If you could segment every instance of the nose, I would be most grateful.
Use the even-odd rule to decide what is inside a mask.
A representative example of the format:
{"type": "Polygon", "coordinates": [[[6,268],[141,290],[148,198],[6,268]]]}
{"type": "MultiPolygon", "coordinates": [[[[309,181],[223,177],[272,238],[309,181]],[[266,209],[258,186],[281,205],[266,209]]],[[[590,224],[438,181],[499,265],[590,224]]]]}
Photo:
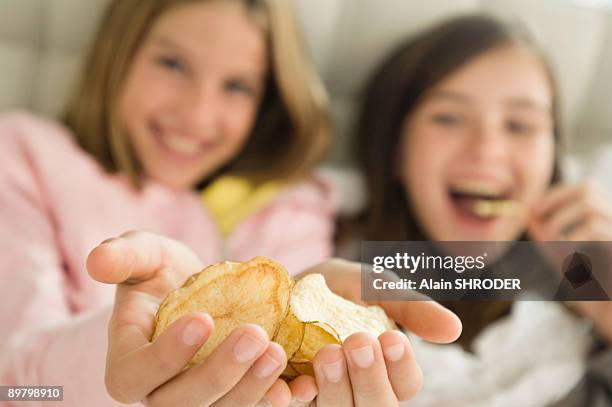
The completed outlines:
{"type": "Polygon", "coordinates": [[[507,159],[510,147],[501,123],[497,120],[489,118],[482,118],[475,124],[468,147],[472,158],[479,162],[484,162],[499,163],[507,159]]]}
{"type": "Polygon", "coordinates": [[[191,134],[200,137],[211,137],[215,134],[220,118],[220,102],[219,93],[214,83],[208,82],[204,82],[193,86],[189,89],[181,96],[179,106],[182,119],[182,126],[191,134]]]}

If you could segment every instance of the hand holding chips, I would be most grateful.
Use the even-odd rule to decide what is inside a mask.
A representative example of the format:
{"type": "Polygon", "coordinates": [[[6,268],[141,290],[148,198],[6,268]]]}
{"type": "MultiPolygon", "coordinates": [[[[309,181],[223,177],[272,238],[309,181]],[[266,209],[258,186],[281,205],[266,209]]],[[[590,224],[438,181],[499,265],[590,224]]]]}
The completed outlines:
{"type": "MultiPolygon", "coordinates": [[[[407,337],[397,331],[386,331],[377,337],[367,332],[357,332],[344,339],[345,333],[357,328],[347,315],[355,312],[341,305],[339,314],[328,311],[340,300],[323,288],[321,275],[334,293],[354,302],[360,302],[361,264],[334,259],[305,270],[297,284],[292,281],[282,267],[273,261],[260,258],[244,263],[223,263],[204,273],[194,274],[203,268],[197,256],[182,243],[162,236],[143,232],[129,232],[117,238],[106,240],[91,252],[87,261],[88,272],[97,281],[116,285],[116,297],[108,332],[109,343],[105,376],[107,391],[117,401],[130,404],[144,399],[151,406],[181,405],[197,402],[199,406],[223,403],[231,405],[254,404],[263,397],[274,405],[284,406],[293,398],[308,402],[316,398],[319,405],[360,405],[395,406],[398,400],[408,400],[418,392],[422,380],[420,370],[407,337]],[[314,376],[300,375],[289,383],[278,379],[286,365],[286,353],[293,358],[288,375],[299,373],[291,365],[308,370],[309,356],[315,353],[314,376]],[[249,360],[237,359],[236,347],[247,336],[257,342],[257,354],[250,352],[249,360]],[[208,313],[195,312],[202,304],[216,318],[216,325],[208,313]],[[263,368],[271,359],[280,364],[272,370],[263,368]],[[322,344],[321,338],[332,343],[315,352],[322,344]],[[194,366],[198,352],[202,362],[194,366]],[[287,347],[270,342],[270,337],[287,347]],[[257,325],[245,323],[253,320],[257,325]]],[[[379,301],[378,305],[391,317],[419,336],[434,342],[452,342],[459,334],[461,325],[454,315],[433,301],[379,301]]],[[[375,309],[361,312],[384,315],[375,309]]],[[[383,317],[378,323],[391,323],[383,317]]],[[[345,306],[355,306],[346,300],[345,306]]]]}
{"type": "Polygon", "coordinates": [[[354,332],[367,332],[377,336],[387,330],[395,329],[395,325],[378,306],[364,307],[347,300],[331,292],[321,274],[310,274],[295,283],[282,265],[263,257],[258,257],[244,263],[224,262],[210,266],[189,278],[182,287],[170,293],[159,307],[153,338],[157,337],[173,322],[188,313],[205,312],[211,315],[215,322],[215,329],[211,337],[190,361],[190,366],[205,359],[223,339],[239,326],[248,323],[258,324],[267,332],[270,338],[284,347],[289,363],[283,375],[291,378],[301,374],[313,375],[312,361],[319,349],[329,344],[340,344],[354,332]]]}

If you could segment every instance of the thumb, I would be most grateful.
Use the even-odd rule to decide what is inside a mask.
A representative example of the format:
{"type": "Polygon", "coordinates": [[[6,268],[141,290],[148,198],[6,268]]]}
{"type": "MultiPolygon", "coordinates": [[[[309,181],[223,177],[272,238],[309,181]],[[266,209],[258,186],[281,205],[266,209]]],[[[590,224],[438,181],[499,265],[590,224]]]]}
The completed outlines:
{"type": "Polygon", "coordinates": [[[133,284],[149,280],[155,277],[162,269],[171,270],[181,282],[194,273],[200,271],[202,264],[196,255],[186,246],[179,242],[163,236],[145,232],[128,232],[116,238],[106,240],[91,251],[87,259],[87,270],[92,278],[103,283],[116,284],[126,283],[133,284]]]}
{"type": "Polygon", "coordinates": [[[549,240],[548,232],[545,223],[535,213],[531,212],[527,220],[527,233],[531,240],[538,241],[542,241],[549,240]]]}
{"type": "Polygon", "coordinates": [[[388,316],[401,324],[406,328],[420,337],[428,341],[436,343],[449,343],[455,341],[460,335],[462,331],[462,323],[458,316],[438,303],[432,300],[417,300],[413,301],[381,301],[377,303],[384,309],[388,316]]]}

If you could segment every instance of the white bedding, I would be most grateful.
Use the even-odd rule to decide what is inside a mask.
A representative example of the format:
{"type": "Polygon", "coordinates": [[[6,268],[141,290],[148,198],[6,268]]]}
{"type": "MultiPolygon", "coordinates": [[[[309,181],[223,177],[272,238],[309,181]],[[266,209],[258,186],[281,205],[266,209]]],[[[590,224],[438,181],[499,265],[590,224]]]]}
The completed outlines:
{"type": "Polygon", "coordinates": [[[464,351],[457,345],[435,345],[427,343],[415,337],[411,337],[416,356],[424,372],[424,386],[422,392],[405,406],[484,407],[539,407],[548,405],[562,398],[578,381],[584,373],[586,356],[592,340],[590,324],[572,314],[559,303],[540,301],[522,301],[514,304],[511,315],[487,327],[477,338],[474,344],[474,355],[464,351]]]}

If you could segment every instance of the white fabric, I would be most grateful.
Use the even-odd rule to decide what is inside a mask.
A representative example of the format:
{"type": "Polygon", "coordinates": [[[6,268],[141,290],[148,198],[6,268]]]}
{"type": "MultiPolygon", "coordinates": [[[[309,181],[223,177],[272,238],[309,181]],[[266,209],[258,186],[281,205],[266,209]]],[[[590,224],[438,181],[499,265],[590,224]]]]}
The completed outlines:
{"type": "Polygon", "coordinates": [[[511,315],[487,327],[477,338],[474,345],[474,354],[465,352],[457,345],[435,345],[411,337],[416,357],[424,371],[424,390],[406,406],[415,407],[432,407],[443,406],[464,407],[542,407],[561,399],[578,382],[585,370],[585,357],[592,341],[590,324],[572,314],[559,303],[540,301],[523,301],[514,304],[511,315]],[[553,341],[550,335],[551,331],[555,333],[553,341]]]}

